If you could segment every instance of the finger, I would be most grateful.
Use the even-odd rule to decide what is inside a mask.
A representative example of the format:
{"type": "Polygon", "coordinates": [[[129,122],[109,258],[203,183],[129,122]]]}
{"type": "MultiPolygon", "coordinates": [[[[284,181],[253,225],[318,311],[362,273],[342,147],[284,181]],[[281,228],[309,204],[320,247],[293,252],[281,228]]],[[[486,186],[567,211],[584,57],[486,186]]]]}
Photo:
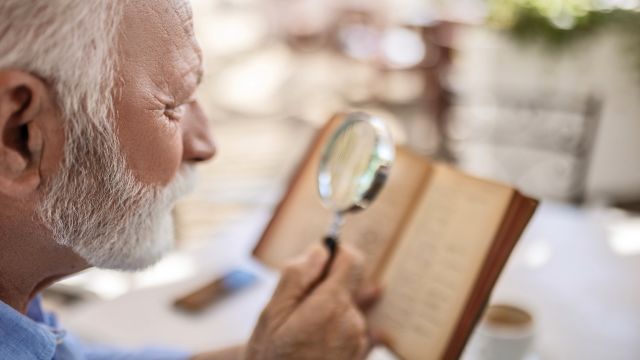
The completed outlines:
{"type": "Polygon", "coordinates": [[[380,329],[371,329],[371,327],[368,331],[369,333],[369,337],[372,348],[381,345],[386,347],[389,349],[394,349],[393,343],[393,339],[389,333],[380,329]]]}
{"type": "Polygon", "coordinates": [[[338,250],[332,265],[329,271],[325,282],[326,286],[333,286],[337,285],[347,289],[355,299],[358,295],[358,291],[362,285],[364,278],[364,258],[359,251],[347,244],[342,244],[338,250]]]}
{"type": "Polygon", "coordinates": [[[308,292],[308,289],[315,284],[322,273],[329,256],[328,252],[323,248],[319,246],[314,246],[304,255],[291,263],[283,269],[280,281],[270,301],[262,312],[259,324],[277,328],[284,324],[289,317],[297,308],[308,292]]]}
{"type": "Polygon", "coordinates": [[[271,302],[285,302],[288,304],[299,302],[321,275],[329,256],[327,250],[317,244],[311,248],[306,254],[294,261],[283,269],[281,278],[272,298],[271,302]]]}
{"type": "Polygon", "coordinates": [[[355,299],[357,307],[364,312],[366,312],[372,308],[379,300],[382,294],[382,287],[375,285],[370,285],[364,287],[360,289],[355,299]]]}

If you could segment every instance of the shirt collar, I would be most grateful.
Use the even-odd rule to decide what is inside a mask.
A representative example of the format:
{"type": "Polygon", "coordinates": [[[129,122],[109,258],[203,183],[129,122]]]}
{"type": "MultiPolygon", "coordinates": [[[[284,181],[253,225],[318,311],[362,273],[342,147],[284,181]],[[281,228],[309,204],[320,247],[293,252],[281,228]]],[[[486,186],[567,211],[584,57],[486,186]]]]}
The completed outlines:
{"type": "Polygon", "coordinates": [[[42,310],[39,295],[30,304],[26,315],[20,313],[0,300],[0,339],[0,358],[3,359],[25,358],[25,354],[31,354],[33,358],[40,360],[48,360],[52,359],[55,353],[57,344],[59,343],[64,335],[55,329],[52,325],[56,325],[48,320],[42,310]]]}

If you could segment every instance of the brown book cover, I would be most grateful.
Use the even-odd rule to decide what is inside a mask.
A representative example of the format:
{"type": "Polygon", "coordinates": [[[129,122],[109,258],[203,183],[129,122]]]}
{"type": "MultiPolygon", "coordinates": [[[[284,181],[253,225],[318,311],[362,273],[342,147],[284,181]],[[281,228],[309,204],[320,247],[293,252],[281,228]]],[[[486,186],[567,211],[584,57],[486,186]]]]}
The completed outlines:
{"type": "MultiPolygon", "coordinates": [[[[354,243],[367,257],[367,273],[371,279],[385,284],[386,291],[380,303],[370,315],[371,323],[388,331],[392,337],[392,351],[405,359],[455,359],[459,357],[471,332],[482,312],[492,289],[512,250],[537,206],[537,201],[524,196],[509,186],[469,176],[443,164],[434,163],[400,146],[388,182],[376,201],[366,211],[348,216],[340,240],[354,243]]],[[[331,223],[332,214],[322,206],[315,187],[319,159],[325,142],[335,128],[341,123],[343,116],[337,115],[320,131],[293,177],[287,192],[275,211],[273,217],[254,250],[254,256],[271,267],[280,267],[305,250],[310,244],[320,241],[331,223]]]]}

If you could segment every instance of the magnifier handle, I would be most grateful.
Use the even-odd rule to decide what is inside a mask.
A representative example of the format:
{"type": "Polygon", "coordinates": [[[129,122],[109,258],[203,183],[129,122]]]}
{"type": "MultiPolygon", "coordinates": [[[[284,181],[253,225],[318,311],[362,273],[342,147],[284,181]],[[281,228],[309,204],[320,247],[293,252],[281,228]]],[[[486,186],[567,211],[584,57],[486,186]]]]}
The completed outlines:
{"type": "Polygon", "coordinates": [[[322,280],[326,278],[329,272],[338,250],[338,245],[339,245],[337,237],[332,235],[328,235],[324,237],[323,243],[329,251],[329,258],[325,266],[320,279],[322,280]]]}
{"type": "Polygon", "coordinates": [[[329,250],[330,256],[331,261],[338,249],[338,238],[332,235],[326,235],[324,239],[324,244],[327,248],[329,250]]]}

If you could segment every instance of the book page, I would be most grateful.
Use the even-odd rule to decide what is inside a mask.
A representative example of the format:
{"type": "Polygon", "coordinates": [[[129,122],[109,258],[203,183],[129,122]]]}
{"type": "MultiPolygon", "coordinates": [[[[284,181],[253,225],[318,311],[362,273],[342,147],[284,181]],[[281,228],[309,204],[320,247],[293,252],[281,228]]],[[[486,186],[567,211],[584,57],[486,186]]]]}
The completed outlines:
{"type": "Polygon", "coordinates": [[[449,339],[457,323],[487,253],[511,201],[514,190],[505,186],[469,177],[443,165],[438,165],[432,175],[429,185],[422,195],[411,219],[407,224],[383,276],[385,291],[383,298],[370,315],[372,326],[386,330],[392,337],[392,349],[404,358],[425,360],[442,358],[449,339]]]}
{"type": "Polygon", "coordinates": [[[417,198],[422,190],[433,167],[423,158],[402,148],[399,148],[388,180],[378,198],[374,200],[370,207],[348,217],[341,235],[343,241],[352,243],[364,254],[366,261],[365,273],[371,278],[377,279],[381,266],[394,246],[398,236],[414,208],[417,198]]]}

